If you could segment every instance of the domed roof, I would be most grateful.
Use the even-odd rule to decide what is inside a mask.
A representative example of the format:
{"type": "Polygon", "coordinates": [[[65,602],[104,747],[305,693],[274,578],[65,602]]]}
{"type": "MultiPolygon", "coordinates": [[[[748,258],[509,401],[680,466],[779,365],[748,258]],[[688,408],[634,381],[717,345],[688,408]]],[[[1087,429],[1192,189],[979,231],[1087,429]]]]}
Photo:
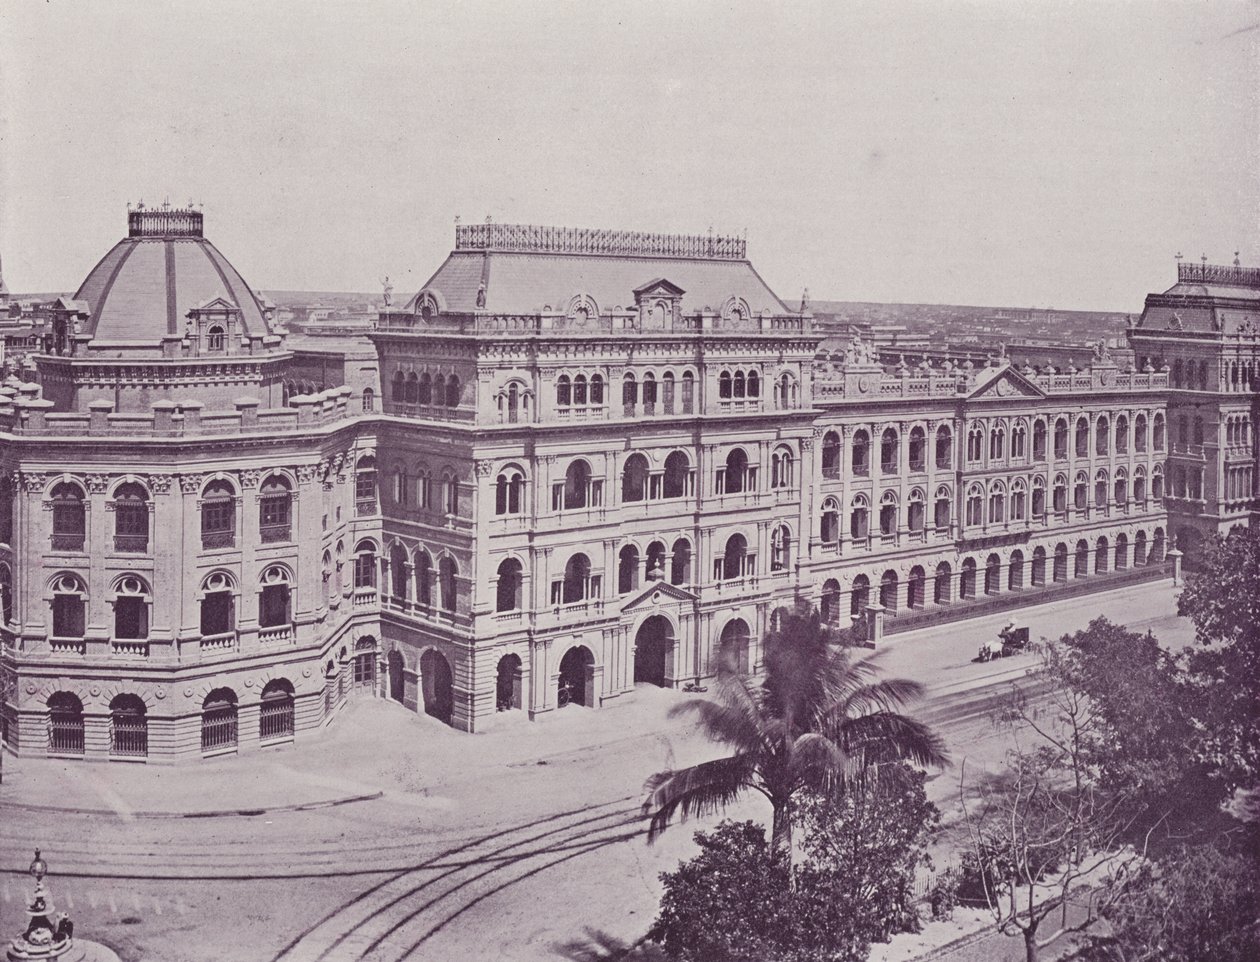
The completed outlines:
{"type": "Polygon", "coordinates": [[[80,332],[91,336],[96,347],[102,342],[159,344],[163,337],[184,334],[188,312],[214,301],[225,301],[240,311],[240,335],[262,337],[271,333],[259,302],[244,279],[202,233],[203,215],[199,211],[162,208],[129,212],[129,236],[118,242],[90,272],[73,299],[86,302],[90,314],[80,332]]]}

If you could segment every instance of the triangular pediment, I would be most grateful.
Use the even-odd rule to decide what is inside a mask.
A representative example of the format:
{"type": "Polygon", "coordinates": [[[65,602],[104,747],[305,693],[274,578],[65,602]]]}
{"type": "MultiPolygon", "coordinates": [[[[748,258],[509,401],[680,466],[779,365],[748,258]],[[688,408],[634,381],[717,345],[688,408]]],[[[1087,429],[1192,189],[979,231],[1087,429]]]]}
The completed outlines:
{"type": "Polygon", "coordinates": [[[976,387],[968,394],[967,400],[1026,399],[1040,399],[1046,397],[1045,393],[1029,378],[1011,366],[981,372],[977,377],[976,387]]]}
{"type": "Polygon", "coordinates": [[[691,602],[697,598],[694,594],[676,586],[663,581],[651,581],[622,605],[622,612],[628,612],[666,606],[682,602],[691,602]]]}
{"type": "Polygon", "coordinates": [[[193,307],[190,312],[217,312],[238,311],[238,306],[233,302],[220,296],[216,296],[204,302],[193,307]]]}
{"type": "Polygon", "coordinates": [[[632,292],[639,298],[651,296],[681,297],[686,291],[665,278],[656,278],[637,288],[632,292]]]}

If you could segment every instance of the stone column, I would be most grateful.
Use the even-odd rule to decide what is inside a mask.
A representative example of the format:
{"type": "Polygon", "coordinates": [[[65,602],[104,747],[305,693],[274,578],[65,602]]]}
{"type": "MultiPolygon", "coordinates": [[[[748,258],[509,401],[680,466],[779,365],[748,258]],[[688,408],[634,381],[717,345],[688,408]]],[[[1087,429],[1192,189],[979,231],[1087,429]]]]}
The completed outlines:
{"type": "Polygon", "coordinates": [[[882,640],[883,634],[883,620],[885,609],[879,604],[866,605],[867,634],[865,647],[876,648],[882,640]]]}
{"type": "Polygon", "coordinates": [[[1182,585],[1182,570],[1183,552],[1179,549],[1174,547],[1166,553],[1166,558],[1172,562],[1172,576],[1175,587],[1182,585]]]}

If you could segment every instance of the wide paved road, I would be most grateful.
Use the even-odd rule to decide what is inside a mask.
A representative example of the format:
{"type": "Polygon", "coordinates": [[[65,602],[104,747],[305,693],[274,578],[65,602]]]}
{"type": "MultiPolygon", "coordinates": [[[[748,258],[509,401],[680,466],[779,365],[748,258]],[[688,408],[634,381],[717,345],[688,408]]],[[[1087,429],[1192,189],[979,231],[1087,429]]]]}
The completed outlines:
{"type": "MultiPolygon", "coordinates": [[[[329,809],[221,819],[119,819],[8,808],[0,832],[0,866],[21,869],[39,844],[52,863],[54,895],[75,916],[79,932],[117,947],[126,960],[369,960],[503,958],[515,962],[583,956],[600,943],[633,942],[647,929],[660,896],[657,875],[690,854],[692,825],[672,830],[655,846],[646,846],[637,812],[643,778],[658,768],[691,763],[714,752],[684,721],[665,717],[683,695],[646,688],[600,712],[566,711],[534,724],[506,718],[498,729],[470,739],[384,703],[354,705],[315,747],[273,756],[265,777],[284,777],[285,767],[350,780],[375,778],[385,797],[329,809]]],[[[1006,614],[895,637],[881,656],[889,674],[920,678],[933,692],[922,713],[942,730],[958,758],[982,768],[1000,760],[1004,735],[991,729],[987,712],[1032,661],[1016,658],[981,666],[971,661],[978,639],[1005,623],[1006,614]]],[[[1100,611],[1179,645],[1188,641],[1188,627],[1174,615],[1167,582],[1026,611],[1035,636],[1075,630],[1100,611]]],[[[8,874],[0,884],[0,919],[4,932],[20,925],[22,879],[8,874]]],[[[944,803],[956,789],[956,771],[933,780],[933,794],[944,803]]],[[[765,818],[757,799],[732,810],[732,817],[765,818]]],[[[253,763],[241,767],[241,778],[261,777],[253,763]]]]}

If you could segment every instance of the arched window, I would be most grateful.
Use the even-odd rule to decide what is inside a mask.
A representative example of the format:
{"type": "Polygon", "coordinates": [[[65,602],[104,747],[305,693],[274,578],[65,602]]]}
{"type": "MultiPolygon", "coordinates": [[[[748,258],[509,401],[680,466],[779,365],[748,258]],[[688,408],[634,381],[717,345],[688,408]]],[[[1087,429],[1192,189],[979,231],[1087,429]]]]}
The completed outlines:
{"type": "Polygon", "coordinates": [[[894,474],[898,472],[900,458],[898,433],[892,428],[886,428],[881,435],[881,471],[885,474],[894,474]]]}
{"type": "Polygon", "coordinates": [[[646,500],[648,495],[648,484],[649,468],[647,459],[642,453],[634,453],[626,460],[622,479],[622,502],[637,502],[646,500]]]}
{"type": "MultiPolygon", "coordinates": [[[[719,393],[718,392],[719,399],[729,399],[733,397],[733,380],[730,371],[722,371],[719,375],[718,381],[719,393]]],[[[742,373],[740,377],[742,387],[742,373]]]]}
{"type": "Polygon", "coordinates": [[[689,459],[683,451],[673,451],[666,457],[662,482],[663,492],[663,497],[668,498],[684,497],[691,493],[691,477],[689,459]]]}
{"type": "Polygon", "coordinates": [[[850,526],[850,538],[855,541],[865,541],[869,536],[869,503],[864,495],[859,494],[854,497],[851,505],[850,526]]]}
{"type": "Polygon", "coordinates": [[[952,507],[952,499],[949,489],[943,486],[936,491],[934,506],[934,523],[937,531],[946,531],[951,523],[952,507]]]}
{"type": "Polygon", "coordinates": [[[619,553],[618,582],[618,591],[623,594],[636,590],[639,586],[640,555],[636,545],[629,544],[622,547],[619,553]]]}
{"type": "Polygon", "coordinates": [[[370,455],[360,457],[356,465],[355,482],[356,515],[361,517],[376,514],[378,510],[377,503],[376,462],[374,457],[370,455]]]}
{"type": "Polygon", "coordinates": [[[506,558],[498,565],[498,578],[496,592],[496,611],[501,612],[517,611],[521,608],[523,576],[523,567],[520,561],[514,558],[506,558]]]}
{"type": "Polygon", "coordinates": [[[749,554],[746,540],[743,535],[737,533],[730,536],[725,545],[722,557],[720,561],[719,578],[723,580],[731,580],[740,578],[752,573],[753,556],[749,554]]]}
{"type": "Polygon", "coordinates": [[[990,448],[989,455],[991,460],[1002,459],[1005,455],[1005,427],[1001,424],[997,424],[990,430],[990,448]]]}
{"type": "Polygon", "coordinates": [[[409,574],[407,561],[408,557],[406,549],[399,542],[395,542],[389,547],[388,558],[390,595],[398,606],[403,606],[407,599],[408,592],[409,574]]]}
{"type": "Polygon", "coordinates": [[[623,412],[625,416],[634,416],[638,397],[637,383],[633,374],[626,374],[623,380],[623,412]]]}
{"type": "Polygon", "coordinates": [[[1038,475],[1033,477],[1032,494],[1032,517],[1040,519],[1044,517],[1047,513],[1046,509],[1047,505],[1046,496],[1046,482],[1044,476],[1038,475]]]}
{"type": "Polygon", "coordinates": [[[1068,547],[1065,543],[1060,543],[1055,546],[1052,577],[1054,582],[1063,582],[1067,580],[1068,574],[1068,558],[1069,554],[1068,547]]]}
{"type": "Polygon", "coordinates": [[[890,569],[885,571],[881,577],[879,596],[879,602],[882,607],[894,613],[898,608],[899,588],[899,579],[896,571],[890,569]]]}
{"type": "Polygon", "coordinates": [[[784,525],[778,525],[773,530],[771,536],[771,571],[787,571],[791,564],[791,531],[784,525]]]}
{"type": "Polygon", "coordinates": [[[1001,483],[993,483],[990,489],[989,496],[989,512],[988,519],[990,523],[1000,523],[1005,521],[1005,491],[1001,483]]]}
{"type": "Polygon", "coordinates": [[[439,565],[439,576],[441,603],[443,610],[453,614],[457,609],[457,579],[458,569],[455,559],[449,555],[444,555],[441,559],[439,565]]]}
{"type": "Polygon", "coordinates": [[[87,592],[82,579],[72,574],[63,574],[54,578],[51,585],[52,601],[52,634],[55,639],[83,639],[85,631],[85,617],[87,592]]]}
{"type": "Polygon", "coordinates": [[[974,558],[967,557],[962,563],[960,575],[960,588],[959,593],[961,598],[975,598],[977,591],[977,564],[974,558]]]}
{"type": "Polygon", "coordinates": [[[1095,476],[1095,506],[1101,508],[1107,505],[1109,496],[1108,483],[1108,473],[1104,470],[1099,470],[1095,476]]]}
{"type": "Polygon", "coordinates": [[[760,382],[758,372],[750,369],[747,373],[747,396],[750,398],[758,398],[760,395],[760,382]]]}
{"type": "Polygon", "coordinates": [[[450,374],[447,380],[445,390],[445,403],[447,407],[453,408],[458,407],[460,402],[461,384],[459,377],[454,374],[450,374]]]}
{"type": "Polygon", "coordinates": [[[868,577],[862,573],[854,578],[851,594],[851,616],[861,616],[869,604],[870,596],[870,582],[868,577]]]}
{"type": "Polygon", "coordinates": [[[1075,441],[1075,453],[1077,458],[1087,458],[1089,455],[1089,419],[1083,416],[1078,419],[1076,426],[1075,441]]]}
{"type": "Polygon", "coordinates": [[[375,391],[370,387],[365,387],[362,394],[361,404],[363,412],[368,413],[375,411],[375,391]]]}
{"type": "Polygon", "coordinates": [[[523,499],[525,484],[523,473],[517,467],[511,466],[499,473],[496,480],[495,497],[495,514],[500,516],[521,514],[523,507],[523,499]]]}
{"type": "Polygon", "coordinates": [[[1066,459],[1068,456],[1068,421],[1064,418],[1060,418],[1055,421],[1054,436],[1054,457],[1058,460],[1066,459]]]}
{"type": "Polygon", "coordinates": [[[399,369],[394,372],[391,381],[391,399],[392,401],[401,403],[405,401],[405,381],[403,372],[399,369]]]}
{"type": "Polygon", "coordinates": [[[203,753],[232,749],[236,747],[238,738],[237,725],[237,697],[231,689],[221,688],[210,692],[203,701],[201,728],[201,748],[203,753]]]}
{"type": "Polygon", "coordinates": [[[397,465],[394,470],[393,501],[400,506],[406,506],[410,500],[411,491],[410,480],[405,465],[397,465]]]}
{"type": "Polygon", "coordinates": [[[578,374],[574,377],[572,391],[572,403],[575,405],[586,405],[588,402],[588,384],[586,376],[582,374],[578,374]]]}
{"type": "Polygon", "coordinates": [[[571,380],[568,374],[561,374],[558,378],[556,384],[556,402],[558,407],[567,407],[572,403],[571,390],[571,380]]]}
{"type": "Polygon", "coordinates": [[[1095,451],[1097,455],[1102,456],[1109,453],[1109,445],[1110,431],[1108,419],[1104,416],[1100,416],[1095,423],[1095,451]]]}
{"type": "Polygon", "coordinates": [[[680,538],[674,542],[671,552],[670,563],[670,584],[685,585],[691,583],[692,551],[690,543],[686,538],[680,538]]]}
{"type": "Polygon", "coordinates": [[[1189,416],[1183,413],[1178,417],[1177,426],[1177,443],[1184,446],[1190,444],[1191,436],[1190,437],[1189,416]]]}
{"type": "Polygon", "coordinates": [[[1047,460],[1047,431],[1046,422],[1041,419],[1037,419],[1033,425],[1033,460],[1039,462],[1047,460]]]}
{"type": "Polygon", "coordinates": [[[1023,521],[1027,519],[1027,504],[1026,483],[1021,479],[1017,479],[1011,484],[1010,501],[1010,521],[1023,521]]]}
{"type": "Polygon", "coordinates": [[[984,492],[979,485],[972,485],[968,491],[966,502],[966,524],[970,526],[983,525],[984,492]]]}
{"type": "Polygon", "coordinates": [[[897,535],[898,517],[898,504],[897,497],[891,490],[884,493],[881,499],[879,520],[881,536],[887,538],[897,535]]]}
{"type": "Polygon", "coordinates": [[[12,571],[7,563],[0,562],[0,625],[7,625],[12,621],[13,609],[13,584],[12,571]]]}
{"type": "Polygon", "coordinates": [[[1140,413],[1135,417],[1134,426],[1134,450],[1139,453],[1145,453],[1147,449],[1147,420],[1145,414],[1140,413]]]}
{"type": "Polygon", "coordinates": [[[207,347],[210,352],[222,352],[225,347],[225,332],[223,327],[218,325],[211,325],[207,331],[207,347]]]}
{"type": "Polygon", "coordinates": [[[834,625],[838,623],[840,610],[840,601],[841,591],[839,583],[836,579],[828,579],[823,583],[820,606],[820,618],[825,624],[834,625]]]}
{"type": "Polygon", "coordinates": [[[147,707],[141,698],[133,694],[119,694],[112,699],[109,706],[110,714],[110,756],[115,757],[145,758],[148,753],[147,707]]]}
{"type": "Polygon", "coordinates": [[[1062,474],[1055,475],[1053,490],[1053,507],[1055,512],[1061,514],[1066,512],[1068,508],[1067,497],[1068,482],[1066,476],[1062,474]]]}
{"type": "Polygon", "coordinates": [[[1144,503],[1147,495],[1145,469],[1141,466],[1135,469],[1133,481],[1133,500],[1140,505],[1144,503]]]}
{"type": "Polygon", "coordinates": [[[456,475],[448,471],[443,475],[443,488],[445,496],[444,512],[448,515],[458,517],[460,513],[460,505],[459,501],[460,483],[456,475]]]}
{"type": "Polygon", "coordinates": [[[865,429],[858,429],[853,435],[851,459],[852,473],[857,476],[867,477],[870,472],[870,437],[865,429]]]}
{"type": "Polygon", "coordinates": [[[260,699],[260,740],[265,743],[282,740],[291,739],[294,734],[294,694],[292,684],[285,679],[274,679],[266,684],[262,691],[260,699]]]}
{"type": "Polygon", "coordinates": [[[772,488],[781,489],[792,487],[793,479],[793,458],[791,450],[787,448],[778,448],[772,455],[772,488]]]}
{"type": "Polygon", "coordinates": [[[1079,578],[1088,575],[1088,570],[1090,553],[1090,549],[1087,541],[1082,539],[1077,542],[1074,554],[1074,577],[1079,578]]]}
{"type": "Polygon", "coordinates": [[[936,433],[935,450],[935,460],[937,468],[947,469],[952,467],[952,434],[949,428],[945,426],[939,426],[936,433]]]}
{"type": "Polygon", "coordinates": [[[1080,511],[1085,510],[1088,504],[1088,476],[1083,472],[1078,472],[1074,484],[1073,502],[1075,510],[1080,511]]]}
{"type": "Polygon", "coordinates": [[[926,578],[924,567],[917,565],[911,568],[907,584],[907,608],[916,609],[924,607],[926,578]]]}
{"type": "Polygon", "coordinates": [[[925,470],[926,446],[925,434],[922,428],[916,426],[911,431],[909,445],[909,465],[911,471],[921,471],[925,470]]]}
{"type": "Polygon", "coordinates": [[[377,565],[375,544],[371,541],[364,539],[357,544],[355,550],[353,587],[357,589],[370,589],[376,587],[376,573],[377,565]]]}
{"type": "Polygon", "coordinates": [[[1104,536],[1098,538],[1096,545],[1095,556],[1095,573],[1104,573],[1109,570],[1110,552],[1110,546],[1107,538],[1104,536]]]}
{"type": "Polygon", "coordinates": [[[922,491],[916,488],[911,491],[907,503],[907,522],[909,530],[913,533],[922,533],[925,529],[925,512],[924,495],[922,491]]]}
{"type": "Polygon", "coordinates": [[[647,415],[653,415],[656,413],[657,391],[657,384],[654,376],[650,371],[644,374],[642,386],[642,394],[643,412],[647,415]]]}
{"type": "Polygon", "coordinates": [[[952,568],[948,562],[941,562],[936,569],[934,580],[933,598],[935,604],[948,604],[952,599],[952,568]]]}
{"type": "Polygon", "coordinates": [[[438,373],[433,375],[431,389],[431,399],[430,403],[433,405],[443,405],[445,400],[445,386],[446,380],[444,374],[438,373]]]}
{"type": "Polygon", "coordinates": [[[203,580],[200,603],[200,629],[203,646],[209,642],[235,632],[235,585],[228,574],[221,572],[214,572],[203,580]]]}
{"type": "Polygon", "coordinates": [[[287,627],[292,624],[291,577],[287,569],[281,565],[271,565],[264,570],[260,579],[259,618],[259,628],[287,627]]]}
{"type": "Polygon", "coordinates": [[[84,751],[84,730],[83,707],[79,698],[71,692],[59,691],[50,696],[48,702],[49,752],[55,754],[82,755],[84,751]]]}
{"type": "Polygon", "coordinates": [[[824,434],[822,441],[822,470],[824,478],[833,479],[840,477],[841,445],[839,437],[835,431],[829,431],[824,434]]]}
{"type": "Polygon", "coordinates": [[[827,545],[835,545],[839,538],[839,505],[835,498],[829,497],[822,503],[820,527],[820,540],[827,545]]]}
{"type": "Polygon", "coordinates": [[[984,590],[986,595],[998,594],[1001,589],[1001,561],[997,553],[992,553],[987,557],[985,572],[985,585],[984,590]]]}
{"type": "Polygon", "coordinates": [[[1116,504],[1122,506],[1126,504],[1128,500],[1128,488],[1127,479],[1123,469],[1117,471],[1113,485],[1113,497],[1116,504]]]}
{"type": "Polygon", "coordinates": [[[582,459],[576,459],[567,466],[564,483],[556,485],[553,491],[553,510],[584,508],[597,503],[598,482],[592,480],[589,463],[582,459]]]}
{"type": "Polygon", "coordinates": [[[736,447],[729,452],[721,475],[719,493],[737,493],[752,489],[752,473],[749,467],[747,456],[742,448],[736,447]]]}
{"type": "Polygon", "coordinates": [[[1011,439],[1011,456],[1014,458],[1022,458],[1026,457],[1026,438],[1027,428],[1023,421],[1017,421],[1012,428],[1011,439]]]}
{"type": "Polygon", "coordinates": [[[1115,451],[1120,454],[1124,454],[1128,452],[1129,448],[1128,421],[1124,414],[1117,416],[1115,427],[1115,451]]]}
{"type": "Polygon", "coordinates": [[[214,480],[202,492],[201,507],[201,520],[202,546],[206,550],[235,546],[235,490],[226,480],[214,480]]]}
{"type": "Polygon", "coordinates": [[[599,593],[600,578],[592,576],[589,558],[583,552],[570,557],[565,567],[563,579],[552,584],[553,604],[570,604],[597,597],[599,593]]]}
{"type": "Polygon", "coordinates": [[[682,409],[684,414],[689,414],[694,412],[695,387],[695,378],[692,372],[686,370],[682,376],[682,409]]]}
{"type": "Polygon", "coordinates": [[[1126,533],[1117,534],[1114,551],[1114,570],[1121,570],[1128,567],[1128,541],[1126,533]]]}
{"type": "Polygon", "coordinates": [[[432,573],[433,567],[431,557],[424,548],[418,548],[414,555],[414,575],[416,591],[416,601],[424,610],[432,607],[432,573]]]}
{"type": "MultiPolygon", "coordinates": [[[[416,388],[415,402],[424,405],[430,405],[433,401],[433,380],[431,376],[428,372],[424,372],[420,377],[417,383],[416,388]]],[[[415,377],[414,373],[409,375],[408,394],[408,400],[411,401],[411,380],[415,377]]]]}
{"type": "Polygon", "coordinates": [[[1146,564],[1147,560],[1146,549],[1147,551],[1147,536],[1144,530],[1139,530],[1136,534],[1134,539],[1133,558],[1133,566],[1142,566],[1146,564]]]}
{"type": "Polygon", "coordinates": [[[147,492],[143,486],[137,483],[131,482],[119,486],[114,494],[114,550],[121,553],[144,553],[148,550],[149,530],[149,509],[147,492]]]}
{"type": "Polygon", "coordinates": [[[1203,445],[1204,441],[1204,419],[1200,416],[1195,416],[1193,424],[1193,443],[1196,445],[1203,445]]]}
{"type": "Polygon", "coordinates": [[[975,463],[980,462],[983,458],[983,446],[985,433],[983,427],[979,425],[973,425],[968,429],[967,450],[967,460],[971,463],[975,463]]]}
{"type": "Polygon", "coordinates": [[[291,514],[292,494],[290,484],[284,476],[272,475],[267,478],[260,488],[259,501],[259,520],[260,540],[264,543],[285,542],[291,540],[291,514]]]}
{"type": "Polygon", "coordinates": [[[1154,415],[1153,424],[1153,449],[1157,452],[1162,452],[1165,448],[1165,419],[1162,413],[1158,412],[1154,415]]]}
{"type": "Polygon", "coordinates": [[[52,535],[51,546],[53,551],[83,551],[86,537],[86,511],[83,490],[76,485],[68,482],[63,482],[56,485],[51,491],[52,513],[52,535]]]}
{"type": "Polygon", "coordinates": [[[147,639],[149,634],[149,608],[151,599],[149,588],[143,579],[136,575],[124,575],[116,581],[114,588],[114,638],[122,640],[140,640],[147,639]]]}

